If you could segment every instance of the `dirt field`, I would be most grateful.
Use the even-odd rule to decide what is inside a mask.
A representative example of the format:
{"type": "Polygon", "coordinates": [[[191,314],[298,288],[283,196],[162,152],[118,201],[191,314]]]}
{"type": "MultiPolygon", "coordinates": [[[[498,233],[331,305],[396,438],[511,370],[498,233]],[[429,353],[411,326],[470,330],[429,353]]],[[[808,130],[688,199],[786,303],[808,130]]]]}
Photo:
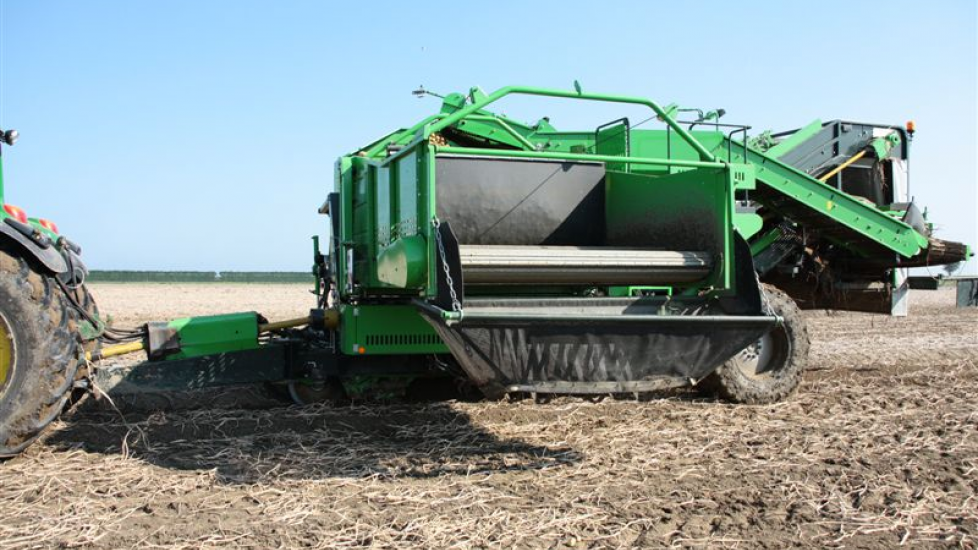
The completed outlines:
{"type": "MultiPolygon", "coordinates": [[[[955,310],[952,291],[914,292],[910,319],[854,314],[807,313],[814,339],[812,369],[798,394],[786,403],[764,407],[733,406],[678,393],[647,401],[561,399],[540,405],[528,401],[341,407],[220,408],[144,413],[80,412],[63,419],[49,437],[22,457],[0,465],[0,548],[93,547],[97,548],[328,547],[416,548],[793,547],[894,548],[977,547],[978,532],[978,310],[955,310]]],[[[290,317],[309,308],[310,296],[304,286],[194,285],[98,285],[93,292],[120,325],[181,315],[256,309],[272,319],[290,317]]]]}

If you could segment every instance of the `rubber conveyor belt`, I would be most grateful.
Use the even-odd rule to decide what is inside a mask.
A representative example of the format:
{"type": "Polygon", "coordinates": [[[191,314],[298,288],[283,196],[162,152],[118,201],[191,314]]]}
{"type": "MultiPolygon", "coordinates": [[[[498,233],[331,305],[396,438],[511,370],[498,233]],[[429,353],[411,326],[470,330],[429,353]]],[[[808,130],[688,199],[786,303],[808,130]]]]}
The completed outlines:
{"type": "Polygon", "coordinates": [[[712,268],[712,260],[706,252],[673,251],[626,248],[546,246],[462,245],[459,250],[466,284],[626,284],[635,285],[690,282],[705,278],[712,268]]]}

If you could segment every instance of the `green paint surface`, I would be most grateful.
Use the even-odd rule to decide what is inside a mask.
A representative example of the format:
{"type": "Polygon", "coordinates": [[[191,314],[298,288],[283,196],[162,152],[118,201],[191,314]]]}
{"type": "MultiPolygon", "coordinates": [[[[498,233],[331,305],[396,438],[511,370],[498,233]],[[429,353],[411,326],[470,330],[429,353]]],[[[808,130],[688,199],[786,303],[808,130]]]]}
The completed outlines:
{"type": "Polygon", "coordinates": [[[379,355],[424,353],[447,353],[447,349],[433,329],[422,317],[414,306],[405,304],[389,305],[346,305],[341,308],[341,351],[348,355],[379,355]]]}
{"type": "Polygon", "coordinates": [[[180,352],[167,356],[167,360],[172,360],[258,348],[258,315],[254,311],[219,315],[181,318],[169,322],[169,328],[176,330],[181,347],[180,352]]]}

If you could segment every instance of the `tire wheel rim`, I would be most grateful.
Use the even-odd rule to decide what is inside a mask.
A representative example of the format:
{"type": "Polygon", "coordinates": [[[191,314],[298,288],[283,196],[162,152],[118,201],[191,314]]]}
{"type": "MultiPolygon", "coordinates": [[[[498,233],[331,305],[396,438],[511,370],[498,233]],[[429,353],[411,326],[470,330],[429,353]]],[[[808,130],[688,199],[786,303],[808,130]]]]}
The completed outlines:
{"type": "Polygon", "coordinates": [[[302,405],[308,405],[325,403],[337,400],[340,395],[336,388],[327,382],[323,382],[318,384],[312,384],[301,381],[290,381],[287,386],[289,394],[295,404],[302,405]]]}
{"type": "Polygon", "coordinates": [[[788,347],[787,338],[783,328],[776,328],[763,336],[736,355],[732,360],[737,369],[745,376],[752,380],[759,381],[773,378],[786,362],[788,347]]]}
{"type": "Polygon", "coordinates": [[[0,312],[0,398],[4,395],[11,379],[12,379],[15,367],[16,348],[11,328],[5,316],[0,312]]]}

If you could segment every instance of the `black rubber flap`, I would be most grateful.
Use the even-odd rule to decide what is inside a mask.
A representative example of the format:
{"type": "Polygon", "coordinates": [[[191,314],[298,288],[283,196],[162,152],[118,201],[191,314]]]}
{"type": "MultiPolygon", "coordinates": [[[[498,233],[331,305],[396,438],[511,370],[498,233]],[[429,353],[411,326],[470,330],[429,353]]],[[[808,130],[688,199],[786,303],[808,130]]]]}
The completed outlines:
{"type": "Polygon", "coordinates": [[[434,308],[422,308],[425,317],[438,333],[469,377],[487,396],[496,397],[510,391],[538,391],[544,393],[610,393],[618,391],[646,391],[683,385],[702,378],[766,333],[776,321],[774,317],[717,316],[705,318],[623,315],[612,318],[600,316],[556,317],[545,320],[556,309],[541,304],[540,315],[526,315],[526,306],[520,306],[521,318],[499,311],[497,318],[483,317],[447,324],[434,308]]]}

